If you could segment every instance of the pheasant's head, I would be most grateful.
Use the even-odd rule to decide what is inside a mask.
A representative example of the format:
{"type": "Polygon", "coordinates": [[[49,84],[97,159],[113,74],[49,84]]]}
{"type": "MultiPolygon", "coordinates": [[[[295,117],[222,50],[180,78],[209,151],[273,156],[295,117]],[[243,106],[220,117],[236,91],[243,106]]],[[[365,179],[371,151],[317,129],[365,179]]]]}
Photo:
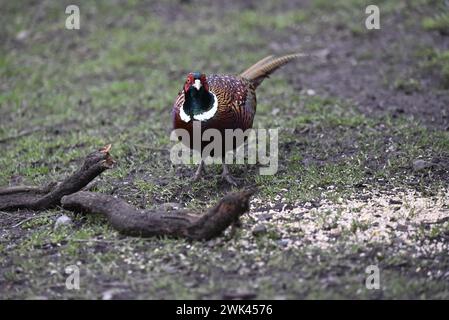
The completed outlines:
{"type": "Polygon", "coordinates": [[[192,72],[188,74],[186,81],[184,85],[184,92],[187,92],[186,93],[190,90],[200,91],[203,88],[207,93],[209,90],[209,88],[207,80],[205,74],[203,74],[199,72],[192,72]]]}

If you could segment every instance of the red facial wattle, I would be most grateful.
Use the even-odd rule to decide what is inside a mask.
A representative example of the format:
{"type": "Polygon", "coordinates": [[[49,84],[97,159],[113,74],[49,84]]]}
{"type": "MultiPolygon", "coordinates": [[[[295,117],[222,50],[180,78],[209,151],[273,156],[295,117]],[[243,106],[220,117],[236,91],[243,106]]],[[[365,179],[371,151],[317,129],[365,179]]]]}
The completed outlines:
{"type": "Polygon", "coordinates": [[[193,75],[189,74],[186,81],[184,85],[184,92],[187,92],[189,90],[191,86],[194,82],[194,80],[193,75]]]}
{"type": "Polygon", "coordinates": [[[184,92],[187,92],[191,87],[191,86],[195,84],[195,82],[199,80],[201,84],[201,88],[202,86],[207,93],[209,90],[209,86],[205,75],[203,74],[202,74],[199,76],[194,76],[194,73],[190,73],[187,77],[186,81],[184,85],[184,92]]]}

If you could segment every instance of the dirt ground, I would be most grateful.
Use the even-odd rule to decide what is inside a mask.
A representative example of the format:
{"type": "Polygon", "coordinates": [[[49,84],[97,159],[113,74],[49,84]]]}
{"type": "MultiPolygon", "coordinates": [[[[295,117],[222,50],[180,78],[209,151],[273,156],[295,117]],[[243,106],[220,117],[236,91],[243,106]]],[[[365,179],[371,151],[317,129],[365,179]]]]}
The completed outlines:
{"type": "Polygon", "coordinates": [[[260,189],[251,202],[251,210],[243,219],[241,229],[210,241],[195,242],[173,239],[142,239],[120,236],[100,216],[83,216],[59,208],[41,212],[0,212],[0,297],[4,299],[206,299],[235,298],[266,299],[402,299],[449,299],[449,282],[449,3],[443,0],[375,1],[380,10],[380,30],[365,29],[366,6],[374,1],[355,0],[283,1],[122,1],[80,2],[81,30],[64,29],[67,1],[1,1],[0,60],[0,186],[39,185],[62,179],[77,168],[86,153],[109,142],[118,165],[98,178],[94,190],[118,196],[139,207],[178,206],[203,210],[231,191],[255,185],[260,189]],[[276,72],[259,87],[255,127],[279,129],[279,170],[274,176],[261,176],[256,165],[232,165],[232,173],[241,179],[241,187],[233,189],[219,177],[220,167],[211,165],[204,180],[191,182],[195,167],[173,165],[169,159],[171,107],[188,71],[197,70],[207,73],[237,73],[267,55],[300,52],[311,55],[276,72]],[[77,265],[80,271],[80,290],[66,289],[66,266],[77,265]],[[379,268],[380,289],[368,290],[365,285],[369,265],[379,268]],[[55,229],[55,221],[64,214],[73,222],[55,229]]]}

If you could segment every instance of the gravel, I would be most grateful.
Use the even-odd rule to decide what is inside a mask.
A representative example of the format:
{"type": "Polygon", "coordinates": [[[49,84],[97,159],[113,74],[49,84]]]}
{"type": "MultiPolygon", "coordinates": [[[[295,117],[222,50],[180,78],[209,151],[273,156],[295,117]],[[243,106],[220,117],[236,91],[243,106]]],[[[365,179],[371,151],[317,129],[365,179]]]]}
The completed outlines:
{"type": "MultiPolygon", "coordinates": [[[[371,192],[371,196],[364,200],[356,199],[358,198],[341,200],[336,203],[326,200],[322,200],[319,207],[313,207],[306,203],[298,203],[291,209],[280,210],[268,209],[272,204],[267,204],[261,199],[254,199],[252,203],[252,216],[258,220],[258,216],[268,214],[272,215],[272,219],[264,222],[264,227],[275,230],[279,235],[278,245],[289,248],[298,248],[305,245],[322,249],[329,249],[342,243],[347,246],[371,243],[381,243],[387,245],[398,243],[411,246],[417,246],[417,240],[422,233],[422,229],[449,224],[449,199],[447,190],[442,190],[437,196],[427,197],[413,190],[392,190],[387,194],[380,191],[371,192]],[[264,211],[257,211],[257,206],[264,206],[264,211]],[[336,239],[343,240],[337,243],[336,239]],[[397,204],[393,207],[391,203],[397,204]]],[[[423,241],[420,250],[449,251],[449,244],[444,241],[439,243],[423,241]]],[[[259,224],[252,230],[258,232],[262,230],[259,224]]]]}

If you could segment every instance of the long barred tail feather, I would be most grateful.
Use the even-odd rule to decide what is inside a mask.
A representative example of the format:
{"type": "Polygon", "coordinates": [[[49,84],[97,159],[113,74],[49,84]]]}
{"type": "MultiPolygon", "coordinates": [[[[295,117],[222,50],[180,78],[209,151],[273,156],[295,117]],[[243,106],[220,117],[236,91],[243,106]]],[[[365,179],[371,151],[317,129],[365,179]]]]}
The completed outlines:
{"type": "Polygon", "coordinates": [[[266,57],[250,67],[240,74],[240,76],[251,81],[253,85],[257,88],[262,82],[262,81],[279,68],[297,58],[307,56],[306,54],[295,53],[297,54],[291,54],[279,57],[270,56],[266,57]]]}

